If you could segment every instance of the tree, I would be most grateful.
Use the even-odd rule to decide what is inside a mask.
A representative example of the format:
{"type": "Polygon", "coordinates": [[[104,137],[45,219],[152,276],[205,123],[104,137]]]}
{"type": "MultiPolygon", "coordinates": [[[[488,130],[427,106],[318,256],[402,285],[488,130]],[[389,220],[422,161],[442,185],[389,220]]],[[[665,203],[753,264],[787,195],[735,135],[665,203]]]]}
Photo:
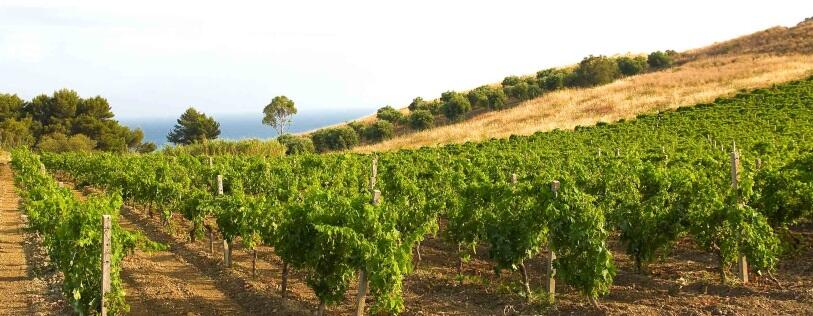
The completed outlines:
{"type": "Polygon", "coordinates": [[[340,127],[328,128],[319,130],[313,133],[311,136],[312,141],[317,152],[323,152],[335,150],[344,150],[349,149],[358,144],[359,140],[358,134],[351,127],[345,126],[340,127]]]}
{"type": "Polygon", "coordinates": [[[391,106],[386,106],[377,110],[377,114],[376,116],[379,120],[383,120],[392,123],[397,123],[403,118],[403,114],[399,111],[395,109],[391,106]]]}
{"type": "Polygon", "coordinates": [[[368,126],[365,130],[365,137],[370,140],[378,142],[388,139],[392,137],[394,133],[394,128],[393,124],[388,121],[380,120],[368,126]]]}
{"type": "Polygon", "coordinates": [[[15,118],[20,116],[21,112],[24,102],[16,95],[8,94],[4,94],[0,93],[0,122],[10,119],[15,118]]]}
{"type": "Polygon", "coordinates": [[[434,115],[430,111],[426,110],[416,110],[410,114],[408,119],[410,127],[416,130],[424,130],[432,127],[434,123],[434,115]]]}
{"type": "Polygon", "coordinates": [[[277,140],[278,142],[286,147],[286,155],[294,155],[307,153],[311,153],[315,151],[314,145],[311,139],[306,137],[300,137],[289,134],[285,134],[278,137],[277,140]]]}
{"type": "Polygon", "coordinates": [[[291,123],[291,117],[298,112],[297,111],[294,102],[285,96],[275,96],[272,100],[263,110],[264,115],[263,124],[272,126],[276,131],[278,135],[283,135],[286,129],[291,123]]]}
{"type": "Polygon", "coordinates": [[[604,56],[594,56],[590,56],[585,58],[581,61],[576,70],[576,83],[581,86],[588,87],[606,84],[611,82],[620,77],[620,72],[618,64],[614,59],[604,56]]]}
{"type": "Polygon", "coordinates": [[[167,136],[167,140],[175,144],[190,144],[212,139],[216,139],[220,134],[220,124],[211,117],[207,116],[203,113],[198,111],[191,106],[181,115],[173,129],[167,136]]]}
{"type": "Polygon", "coordinates": [[[428,108],[428,102],[424,101],[422,97],[417,97],[413,99],[413,101],[409,104],[408,109],[411,111],[423,110],[427,110],[428,108]]]}
{"type": "Polygon", "coordinates": [[[626,76],[630,76],[639,74],[645,71],[648,67],[647,58],[643,56],[637,56],[632,58],[624,56],[617,59],[618,66],[621,73],[626,76]]]}
{"type": "Polygon", "coordinates": [[[449,120],[453,121],[457,121],[463,118],[465,114],[471,110],[471,105],[467,97],[460,93],[454,92],[447,92],[441,97],[444,101],[442,109],[444,114],[449,120]]]}
{"type": "Polygon", "coordinates": [[[43,136],[38,146],[39,149],[44,151],[59,152],[68,152],[72,151],[81,152],[89,152],[95,148],[96,142],[85,135],[81,134],[76,134],[69,137],[61,133],[55,133],[43,136]]]}
{"type": "Polygon", "coordinates": [[[4,119],[0,125],[0,143],[5,147],[10,147],[29,146],[35,144],[35,139],[30,129],[32,122],[31,118],[27,118],[18,120],[13,118],[4,119]]]}
{"type": "Polygon", "coordinates": [[[656,51],[649,54],[647,58],[647,62],[650,67],[654,69],[662,69],[671,66],[673,62],[672,56],[677,53],[673,51],[661,52],[663,51],[656,51]]]}

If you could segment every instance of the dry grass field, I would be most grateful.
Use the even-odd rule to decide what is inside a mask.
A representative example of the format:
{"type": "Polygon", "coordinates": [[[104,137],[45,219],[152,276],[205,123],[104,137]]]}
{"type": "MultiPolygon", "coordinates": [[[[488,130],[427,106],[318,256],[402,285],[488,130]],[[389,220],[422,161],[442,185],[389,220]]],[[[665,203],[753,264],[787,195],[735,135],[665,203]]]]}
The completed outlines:
{"type": "Polygon", "coordinates": [[[632,118],[642,113],[660,111],[712,101],[716,98],[733,95],[740,91],[758,88],[807,77],[813,75],[813,20],[809,19],[792,28],[776,27],[738,38],[682,53],[677,61],[679,66],[662,71],[625,78],[604,86],[582,89],[569,89],[553,92],[502,111],[474,113],[465,121],[455,124],[441,126],[422,132],[401,134],[385,142],[356,147],[354,151],[367,152],[438,145],[507,137],[511,135],[528,135],[536,132],[557,129],[570,129],[580,125],[584,126],[632,118]]]}

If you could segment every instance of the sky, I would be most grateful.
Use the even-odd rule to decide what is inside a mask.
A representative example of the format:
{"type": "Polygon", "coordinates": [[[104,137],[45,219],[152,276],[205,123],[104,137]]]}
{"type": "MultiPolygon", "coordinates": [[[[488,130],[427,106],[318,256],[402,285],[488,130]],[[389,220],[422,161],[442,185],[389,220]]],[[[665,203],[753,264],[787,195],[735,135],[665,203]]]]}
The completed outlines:
{"type": "Polygon", "coordinates": [[[587,55],[635,53],[672,49],[679,51],[703,46],[778,25],[791,26],[813,15],[813,1],[690,1],[670,2],[644,1],[304,1],[74,1],[0,0],[0,93],[12,93],[26,99],[62,88],[76,89],[83,98],[99,95],[107,98],[118,118],[178,117],[189,105],[212,115],[258,113],[275,95],[285,95],[294,100],[301,113],[337,113],[367,109],[371,112],[384,105],[405,106],[415,97],[435,98],[446,90],[462,90],[497,81],[508,75],[528,74],[549,67],[576,63],[587,55]]]}

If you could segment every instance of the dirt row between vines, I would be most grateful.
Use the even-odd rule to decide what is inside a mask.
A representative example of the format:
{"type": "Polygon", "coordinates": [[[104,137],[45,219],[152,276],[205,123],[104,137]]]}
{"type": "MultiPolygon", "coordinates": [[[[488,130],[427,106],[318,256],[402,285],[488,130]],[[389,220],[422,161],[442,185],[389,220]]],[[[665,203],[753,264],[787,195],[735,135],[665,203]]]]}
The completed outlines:
{"type": "Polygon", "coordinates": [[[41,239],[33,233],[26,230],[26,220],[20,208],[20,199],[16,192],[13,180],[13,175],[6,158],[0,161],[0,315],[64,315],[70,312],[61,293],[61,277],[49,263],[46,252],[41,246],[41,239]]]}
{"type": "MultiPolygon", "coordinates": [[[[681,239],[666,258],[652,264],[645,275],[634,272],[633,265],[615,238],[610,238],[617,271],[610,294],[601,298],[602,310],[594,310],[582,295],[568,286],[558,283],[556,305],[548,306],[541,303],[527,304],[521,294],[518,274],[504,271],[497,276],[486,256],[488,250],[481,246],[472,260],[464,264],[464,276],[462,286],[456,276],[456,248],[439,237],[430,237],[422,244],[423,262],[404,282],[405,315],[529,315],[533,314],[596,315],[658,314],[663,315],[709,315],[813,314],[813,224],[794,227],[794,234],[798,240],[797,251],[782,258],[775,274],[781,285],[764,276],[752,275],[752,282],[744,286],[732,280],[728,285],[719,284],[716,259],[697,248],[689,238],[681,239]]],[[[303,273],[294,270],[289,281],[289,299],[284,304],[279,294],[282,263],[270,247],[258,247],[257,277],[252,276],[252,254],[235,241],[233,253],[233,266],[230,270],[223,266],[222,240],[215,238],[214,253],[209,253],[209,240],[205,237],[194,242],[189,239],[190,223],[177,214],[165,226],[156,214],[153,219],[137,208],[123,207],[122,224],[137,229],[153,240],[169,245],[174,260],[184,263],[212,280],[213,286],[242,308],[241,312],[254,315],[306,315],[317,309],[318,301],[306,284],[303,273]]],[[[143,301],[151,306],[165,296],[178,303],[184,297],[175,293],[154,291],[151,284],[133,284],[146,297],[138,299],[133,292],[127,292],[134,311],[143,301]]],[[[546,264],[543,254],[527,261],[532,285],[539,296],[543,295],[542,287],[546,264]]],[[[329,315],[348,315],[354,312],[355,282],[340,305],[327,307],[329,315]]],[[[229,314],[228,310],[213,309],[212,313],[229,314]]],[[[374,302],[368,295],[368,306],[374,302]]],[[[174,314],[185,314],[176,309],[174,314]]]]}

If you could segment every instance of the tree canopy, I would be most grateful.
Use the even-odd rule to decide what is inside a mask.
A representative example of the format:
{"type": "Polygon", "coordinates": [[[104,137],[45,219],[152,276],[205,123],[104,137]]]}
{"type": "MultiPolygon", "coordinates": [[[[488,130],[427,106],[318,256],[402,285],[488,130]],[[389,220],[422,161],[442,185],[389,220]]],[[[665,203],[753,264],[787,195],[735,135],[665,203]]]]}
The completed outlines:
{"type": "Polygon", "coordinates": [[[27,102],[13,94],[0,94],[0,142],[4,146],[14,147],[21,146],[35,146],[43,150],[62,149],[98,150],[121,152],[143,148],[143,132],[139,129],[130,129],[116,121],[107,100],[100,96],[84,99],[75,91],[63,88],[50,95],[42,94],[27,102]],[[48,141],[43,146],[42,141],[48,141]]]}
{"type": "Polygon", "coordinates": [[[190,106],[180,117],[173,129],[167,136],[167,140],[175,144],[190,144],[202,142],[206,140],[216,139],[220,134],[220,124],[211,117],[204,114],[190,106]]]}
{"type": "Polygon", "coordinates": [[[278,135],[284,135],[286,129],[291,123],[291,117],[298,112],[297,111],[294,102],[285,96],[275,96],[272,100],[263,110],[264,115],[263,124],[272,126],[276,131],[278,135]]]}

